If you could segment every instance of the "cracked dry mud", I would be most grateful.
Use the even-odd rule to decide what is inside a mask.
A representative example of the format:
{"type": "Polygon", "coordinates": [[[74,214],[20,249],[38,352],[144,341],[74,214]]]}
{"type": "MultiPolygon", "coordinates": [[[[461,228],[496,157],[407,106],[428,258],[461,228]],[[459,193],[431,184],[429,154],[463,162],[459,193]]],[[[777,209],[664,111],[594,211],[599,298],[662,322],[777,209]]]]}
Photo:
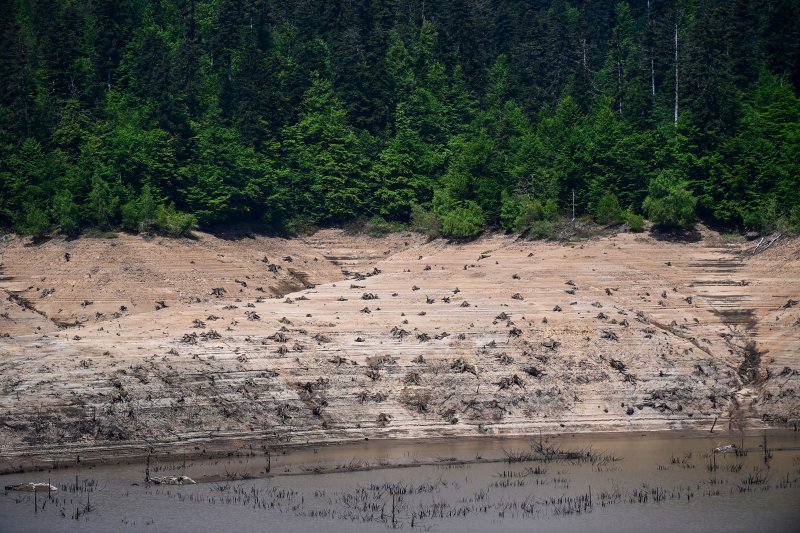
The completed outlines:
{"type": "Polygon", "coordinates": [[[147,449],[231,442],[302,444],[385,437],[396,438],[683,429],[793,427],[800,416],[800,306],[791,302],[800,299],[800,240],[782,240],[752,255],[753,243],[726,238],[703,228],[699,242],[671,244],[644,234],[623,234],[570,243],[525,242],[498,234],[460,245],[404,232],[377,239],[327,229],[294,241],[262,237],[227,240],[201,233],[196,240],[147,239],[124,235],[116,239],[53,240],[33,247],[18,237],[1,243],[0,368],[0,468],[10,469],[22,458],[122,457],[147,449]]]}

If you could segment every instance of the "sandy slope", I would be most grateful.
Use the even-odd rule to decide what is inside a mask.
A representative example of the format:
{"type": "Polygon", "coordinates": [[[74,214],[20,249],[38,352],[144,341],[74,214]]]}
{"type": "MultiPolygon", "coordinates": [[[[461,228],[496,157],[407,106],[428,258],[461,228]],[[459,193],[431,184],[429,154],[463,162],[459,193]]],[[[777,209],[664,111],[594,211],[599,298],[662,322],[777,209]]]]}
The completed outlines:
{"type": "Polygon", "coordinates": [[[2,243],[0,339],[0,458],[10,464],[21,454],[117,454],[155,444],[243,438],[298,443],[386,436],[412,437],[493,434],[523,434],[541,431],[651,430],[698,427],[728,428],[795,425],[800,417],[800,306],[783,308],[789,299],[800,300],[800,241],[781,240],[756,254],[746,252],[755,244],[725,239],[705,229],[699,242],[675,244],[631,233],[568,244],[518,241],[509,236],[488,236],[467,244],[427,241],[411,233],[374,239],[327,229],[305,239],[250,238],[229,241],[201,233],[196,240],[144,239],[128,235],[113,239],[54,240],[34,247],[15,237],[2,243]]]}

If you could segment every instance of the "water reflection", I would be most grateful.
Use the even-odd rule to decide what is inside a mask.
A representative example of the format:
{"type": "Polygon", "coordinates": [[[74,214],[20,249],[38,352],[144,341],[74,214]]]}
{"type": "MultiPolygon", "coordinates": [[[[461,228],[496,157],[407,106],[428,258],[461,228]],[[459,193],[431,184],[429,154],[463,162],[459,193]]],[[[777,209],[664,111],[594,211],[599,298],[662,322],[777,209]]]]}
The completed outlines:
{"type": "Polygon", "coordinates": [[[391,529],[473,532],[489,530],[608,531],[763,531],[792,530],[800,517],[800,443],[796,434],[770,434],[764,449],[764,436],[688,438],[665,435],[567,436],[556,438],[455,440],[431,442],[373,441],[349,445],[298,450],[286,453],[255,448],[233,458],[160,461],[153,457],[149,466],[151,476],[188,476],[200,482],[196,485],[173,486],[144,483],[146,464],[2,476],[0,486],[31,482],[51,482],[60,490],[50,493],[0,492],[0,531],[88,530],[215,531],[219,529],[301,531],[324,527],[326,531],[384,531],[391,529]],[[714,453],[716,447],[730,453],[714,453]]]}

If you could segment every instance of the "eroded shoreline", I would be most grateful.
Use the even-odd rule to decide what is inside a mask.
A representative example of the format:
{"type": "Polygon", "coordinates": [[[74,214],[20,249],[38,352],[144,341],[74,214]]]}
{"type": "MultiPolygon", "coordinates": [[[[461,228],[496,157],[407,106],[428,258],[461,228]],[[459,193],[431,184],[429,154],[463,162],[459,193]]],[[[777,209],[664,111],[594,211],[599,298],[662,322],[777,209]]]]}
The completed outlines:
{"type": "Polygon", "coordinates": [[[3,335],[0,344],[0,460],[48,456],[66,462],[114,459],[177,446],[207,448],[245,441],[270,448],[382,438],[420,439],[569,432],[705,430],[727,431],[793,428],[800,418],[797,340],[800,336],[800,307],[789,305],[800,293],[800,241],[785,241],[753,256],[752,245],[705,231],[695,243],[666,243],[646,235],[618,234],[575,243],[520,242],[511,236],[491,235],[471,243],[427,242],[412,233],[374,239],[326,230],[306,239],[289,241],[261,237],[227,241],[204,234],[192,242],[124,236],[111,240],[53,241],[35,248],[15,240],[3,244],[3,335]]]}

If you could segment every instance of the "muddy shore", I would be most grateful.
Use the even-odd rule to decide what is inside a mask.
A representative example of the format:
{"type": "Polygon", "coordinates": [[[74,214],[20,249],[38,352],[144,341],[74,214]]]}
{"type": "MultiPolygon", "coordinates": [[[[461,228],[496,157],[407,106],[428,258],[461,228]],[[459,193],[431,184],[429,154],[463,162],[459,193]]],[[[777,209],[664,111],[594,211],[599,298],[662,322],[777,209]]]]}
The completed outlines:
{"type": "Polygon", "coordinates": [[[328,229],[294,241],[264,237],[222,238],[200,233],[195,240],[148,239],[126,235],[113,239],[53,240],[36,245],[18,237],[5,237],[0,247],[0,463],[6,469],[19,464],[109,460],[197,449],[222,453],[255,443],[271,448],[374,439],[416,439],[558,433],[714,430],[734,433],[772,428],[794,429],[800,417],[800,306],[791,303],[800,299],[800,241],[782,238],[768,248],[701,228],[696,241],[676,243],[657,239],[648,234],[621,234],[568,243],[523,242],[506,235],[491,235],[469,243],[429,242],[411,232],[376,239],[328,229]]]}

